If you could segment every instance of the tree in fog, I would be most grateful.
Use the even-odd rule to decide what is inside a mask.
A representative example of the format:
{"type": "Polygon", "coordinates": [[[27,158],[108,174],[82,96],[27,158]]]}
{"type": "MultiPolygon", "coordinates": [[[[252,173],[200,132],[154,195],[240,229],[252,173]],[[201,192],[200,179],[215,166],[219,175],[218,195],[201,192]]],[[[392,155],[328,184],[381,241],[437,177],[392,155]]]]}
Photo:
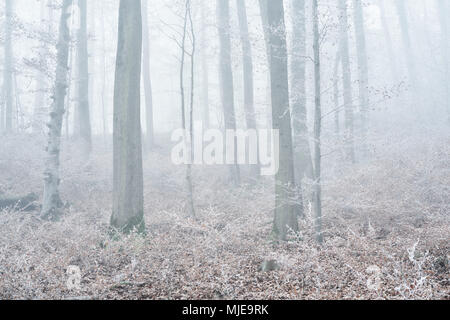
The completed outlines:
{"type": "Polygon", "coordinates": [[[279,158],[279,169],[275,177],[275,194],[274,225],[273,230],[276,239],[286,240],[287,236],[289,230],[298,231],[298,225],[296,208],[298,207],[293,200],[295,193],[294,168],[292,142],[291,119],[289,107],[289,92],[287,51],[283,1],[281,0],[272,0],[268,2],[268,21],[270,33],[270,69],[271,85],[272,117],[273,129],[279,130],[279,147],[280,151],[279,158]]]}
{"type": "Polygon", "coordinates": [[[44,177],[44,191],[41,215],[42,219],[56,220],[61,214],[62,203],[59,193],[59,185],[60,181],[59,174],[59,167],[60,143],[63,117],[65,110],[65,100],[67,87],[68,69],[68,63],[70,32],[67,23],[70,13],[69,9],[73,0],[64,0],[62,4],[59,28],[59,36],[57,46],[57,63],[52,105],[50,109],[49,136],[45,166],[44,177]]]}
{"type": "Polygon", "coordinates": [[[77,50],[78,66],[78,105],[77,103],[80,135],[81,140],[82,156],[85,157],[89,155],[92,147],[91,134],[90,109],[89,104],[89,78],[88,47],[87,24],[87,0],[78,0],[78,3],[80,15],[80,27],[78,33],[78,46],[77,50]]]}
{"type": "Polygon", "coordinates": [[[13,74],[14,70],[13,61],[12,42],[13,12],[13,0],[5,0],[5,15],[4,26],[5,30],[4,39],[4,58],[3,85],[4,107],[3,105],[4,110],[2,113],[2,122],[3,128],[7,133],[11,133],[13,129],[13,74]]]}
{"type": "Polygon", "coordinates": [[[318,14],[318,0],[313,0],[312,8],[313,22],[313,30],[314,66],[315,100],[314,125],[314,174],[315,172],[314,181],[314,198],[315,218],[316,238],[319,243],[323,242],[322,229],[322,212],[321,189],[321,160],[322,156],[321,149],[321,133],[322,123],[321,100],[321,72],[320,49],[319,17],[318,14]]]}
{"type": "Polygon", "coordinates": [[[205,4],[201,5],[201,43],[200,50],[201,62],[202,84],[202,115],[203,127],[207,129],[210,127],[210,121],[209,98],[209,77],[208,60],[207,49],[209,41],[207,37],[207,20],[205,4]]]}
{"type": "MultiPolygon", "coordinates": [[[[245,0],[236,0],[237,4],[238,19],[240,32],[241,44],[242,46],[243,62],[244,102],[244,109],[247,128],[256,130],[257,126],[256,121],[256,116],[254,102],[254,82],[252,50],[249,34],[248,25],[247,12],[245,0]]],[[[259,166],[252,166],[254,175],[257,176],[259,173],[259,166]]]]}
{"type": "Polygon", "coordinates": [[[348,29],[347,6],[346,0],[339,0],[338,7],[339,5],[339,13],[340,41],[339,39],[340,47],[340,52],[343,77],[343,87],[345,122],[345,147],[347,160],[355,162],[354,141],[353,133],[354,129],[354,117],[352,87],[350,57],[348,39],[348,29]]]}
{"type": "Polygon", "coordinates": [[[448,119],[450,123],[450,75],[449,71],[450,67],[449,42],[450,42],[449,33],[449,24],[448,19],[450,15],[450,6],[447,0],[437,0],[438,2],[439,19],[441,28],[441,43],[443,71],[444,102],[444,106],[447,111],[448,119]]]}
{"type": "Polygon", "coordinates": [[[143,48],[143,52],[142,65],[143,69],[142,73],[144,89],[145,103],[146,108],[145,110],[146,134],[144,146],[148,152],[153,147],[154,141],[153,105],[152,86],[150,70],[150,53],[148,15],[148,0],[144,0],[142,3],[142,18],[143,38],[142,42],[143,48]]]}
{"type": "Polygon", "coordinates": [[[141,1],[120,0],[119,21],[114,93],[113,166],[113,211],[110,222],[112,227],[126,233],[136,229],[142,233],[145,229],[145,224],[143,214],[143,179],[140,114],[140,89],[142,46],[142,32],[141,1]]]}
{"type": "Polygon", "coordinates": [[[364,20],[364,14],[362,0],[353,0],[354,18],[354,25],[356,38],[356,42],[358,69],[358,77],[359,101],[361,117],[361,126],[360,131],[363,139],[365,139],[367,133],[369,101],[369,85],[368,62],[366,43],[366,38],[364,20]]]}
{"type": "Polygon", "coordinates": [[[292,38],[291,84],[291,100],[294,153],[295,174],[297,183],[300,184],[302,179],[305,175],[312,178],[312,167],[308,128],[307,126],[306,89],[306,27],[305,0],[292,0],[292,23],[293,27],[292,38]]]}
{"type": "MultiPolygon", "coordinates": [[[[232,69],[231,50],[230,27],[229,0],[217,0],[217,14],[220,49],[220,58],[219,65],[221,96],[221,101],[223,109],[225,130],[236,130],[236,121],[234,105],[234,94],[232,69]]],[[[234,149],[234,164],[229,166],[231,181],[237,186],[240,182],[240,170],[236,160],[237,156],[236,140],[235,138],[234,149]]]]}

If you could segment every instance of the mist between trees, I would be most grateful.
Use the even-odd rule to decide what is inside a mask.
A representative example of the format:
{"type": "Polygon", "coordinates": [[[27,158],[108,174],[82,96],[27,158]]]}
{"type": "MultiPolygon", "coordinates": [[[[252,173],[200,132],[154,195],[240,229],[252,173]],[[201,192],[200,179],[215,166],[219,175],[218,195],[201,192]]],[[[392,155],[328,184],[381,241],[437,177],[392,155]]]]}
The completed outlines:
{"type": "Polygon", "coordinates": [[[1,4],[0,198],[0,272],[0,298],[87,296],[92,299],[113,297],[126,298],[448,298],[450,173],[449,1],[443,0],[56,0],[3,0],[1,4]],[[66,269],[84,272],[88,285],[62,289],[66,269]],[[26,267],[30,274],[44,269],[48,273],[25,280],[17,272],[26,267]],[[115,286],[125,278],[133,289],[127,291],[115,286]],[[94,261],[104,261],[106,267],[92,268],[94,261]],[[11,285],[19,279],[24,282],[18,289],[11,285]],[[32,280],[46,278],[46,285],[32,280]],[[376,269],[377,282],[370,278],[376,269]],[[275,277],[283,282],[274,286],[275,277]]]}

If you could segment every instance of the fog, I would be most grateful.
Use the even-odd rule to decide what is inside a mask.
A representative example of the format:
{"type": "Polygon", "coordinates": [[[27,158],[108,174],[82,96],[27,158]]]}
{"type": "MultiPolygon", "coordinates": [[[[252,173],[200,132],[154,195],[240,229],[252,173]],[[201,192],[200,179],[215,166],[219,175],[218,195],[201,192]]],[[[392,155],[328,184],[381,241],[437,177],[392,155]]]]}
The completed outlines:
{"type": "Polygon", "coordinates": [[[450,199],[450,118],[449,27],[450,3],[440,0],[141,0],[3,0],[0,5],[0,299],[443,299],[449,299],[450,199]]]}

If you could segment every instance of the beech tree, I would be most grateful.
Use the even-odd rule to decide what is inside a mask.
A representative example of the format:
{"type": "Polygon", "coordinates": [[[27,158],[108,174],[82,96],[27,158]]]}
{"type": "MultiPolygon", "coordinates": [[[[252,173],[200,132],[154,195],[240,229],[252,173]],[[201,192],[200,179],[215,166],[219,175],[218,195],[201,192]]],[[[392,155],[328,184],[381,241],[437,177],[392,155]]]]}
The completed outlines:
{"type": "MultiPolygon", "coordinates": [[[[220,49],[220,58],[219,65],[221,96],[221,100],[223,111],[225,129],[236,130],[236,121],[234,105],[234,96],[233,79],[231,59],[230,21],[229,6],[229,0],[217,0],[217,14],[220,49]]],[[[236,140],[235,138],[234,149],[234,165],[229,165],[230,177],[235,186],[240,183],[240,170],[237,161],[237,155],[236,140]]]]}
{"type": "Polygon", "coordinates": [[[63,117],[65,110],[65,100],[67,88],[69,44],[70,38],[70,33],[67,21],[70,16],[69,8],[72,4],[72,0],[63,0],[59,25],[59,36],[57,46],[57,63],[55,81],[53,95],[53,102],[50,109],[50,121],[48,125],[49,133],[44,176],[44,190],[41,215],[42,219],[54,220],[59,219],[61,212],[62,202],[60,198],[59,189],[60,180],[59,175],[60,159],[59,161],[60,151],[60,145],[63,117]]]}
{"type": "Polygon", "coordinates": [[[270,47],[270,69],[271,85],[272,117],[273,129],[279,130],[279,147],[280,151],[279,158],[279,170],[275,177],[275,213],[273,230],[275,238],[281,240],[287,240],[288,230],[298,231],[297,210],[298,206],[293,199],[298,199],[295,186],[292,137],[291,122],[291,116],[289,106],[289,92],[288,69],[287,50],[283,0],[270,0],[268,3],[268,21],[270,33],[269,41],[270,47]]]}
{"type": "Polygon", "coordinates": [[[140,110],[140,91],[142,44],[142,31],[141,0],[132,1],[126,0],[120,0],[119,12],[118,43],[117,49],[114,94],[113,171],[113,211],[110,222],[112,227],[124,233],[129,233],[135,229],[140,232],[144,232],[145,228],[143,213],[143,179],[140,110]]]}
{"type": "Polygon", "coordinates": [[[3,91],[5,102],[3,114],[3,119],[2,124],[4,124],[4,131],[7,133],[11,133],[13,130],[13,76],[14,68],[13,63],[12,40],[12,27],[13,5],[13,0],[5,0],[5,15],[4,26],[5,30],[4,49],[4,61],[3,84],[3,91]]]}

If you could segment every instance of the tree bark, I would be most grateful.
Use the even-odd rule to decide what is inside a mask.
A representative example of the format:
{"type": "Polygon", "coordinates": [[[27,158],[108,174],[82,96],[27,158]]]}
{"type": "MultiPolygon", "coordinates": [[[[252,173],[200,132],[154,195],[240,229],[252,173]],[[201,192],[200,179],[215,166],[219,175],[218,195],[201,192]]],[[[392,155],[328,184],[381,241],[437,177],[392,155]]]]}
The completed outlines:
{"type": "Polygon", "coordinates": [[[270,33],[270,67],[271,85],[272,115],[273,129],[278,130],[280,139],[279,169],[275,177],[275,213],[273,230],[275,238],[279,240],[287,240],[288,230],[298,231],[298,225],[296,208],[298,208],[298,204],[293,199],[297,200],[295,186],[292,141],[291,118],[289,107],[289,93],[288,74],[287,51],[283,1],[281,0],[270,0],[268,3],[268,18],[270,33]]]}
{"type": "Polygon", "coordinates": [[[345,116],[345,146],[347,159],[353,163],[355,162],[354,141],[354,112],[353,107],[352,86],[350,62],[350,58],[348,40],[348,28],[347,7],[346,0],[339,0],[340,30],[340,52],[342,61],[343,83],[344,104],[345,116]]]}
{"type": "Polygon", "coordinates": [[[79,72],[78,91],[78,104],[80,136],[81,140],[82,156],[86,158],[88,157],[92,149],[91,128],[90,117],[89,94],[89,66],[87,30],[87,0],[78,0],[78,4],[80,12],[80,27],[78,37],[78,68],[79,72]]]}
{"type": "Polygon", "coordinates": [[[5,104],[5,123],[4,128],[7,133],[12,133],[13,129],[13,76],[14,68],[13,63],[12,40],[12,26],[13,4],[13,0],[5,0],[5,18],[4,22],[5,26],[4,53],[4,81],[3,85],[5,104]]]}
{"type": "MultiPolygon", "coordinates": [[[[219,64],[220,72],[220,77],[221,97],[223,109],[225,126],[225,130],[236,130],[236,122],[234,106],[234,94],[232,69],[231,52],[230,27],[229,20],[230,20],[229,9],[229,0],[217,0],[217,11],[218,27],[220,47],[220,60],[219,64]]],[[[237,155],[236,138],[235,143],[234,154],[235,164],[229,165],[230,177],[235,186],[240,184],[240,170],[237,161],[237,155]]]]}
{"type": "Polygon", "coordinates": [[[49,127],[49,139],[47,149],[47,156],[45,165],[44,180],[44,191],[41,218],[49,220],[55,220],[60,217],[62,204],[59,193],[59,167],[60,143],[63,117],[65,110],[64,105],[67,87],[68,61],[70,34],[67,21],[70,16],[69,9],[73,0],[64,0],[62,5],[59,29],[59,37],[57,47],[57,62],[53,101],[51,107],[49,127]]]}
{"type": "Polygon", "coordinates": [[[321,138],[321,120],[322,116],[321,111],[321,73],[320,50],[319,18],[318,15],[318,0],[313,0],[312,9],[313,18],[314,50],[314,67],[315,89],[315,96],[314,139],[314,168],[315,173],[314,196],[315,218],[316,239],[319,243],[323,243],[322,226],[322,213],[321,192],[322,194],[321,185],[321,138]]]}
{"type": "Polygon", "coordinates": [[[437,0],[438,2],[439,19],[441,28],[441,47],[442,53],[443,75],[444,99],[444,106],[447,112],[448,121],[450,124],[450,66],[449,43],[450,39],[449,34],[450,33],[448,20],[447,20],[450,14],[450,6],[447,0],[437,0]]]}
{"type": "Polygon", "coordinates": [[[142,44],[142,30],[141,1],[120,0],[119,12],[118,45],[117,49],[115,79],[114,96],[113,171],[113,211],[110,223],[112,227],[121,232],[128,233],[136,229],[140,232],[145,232],[145,224],[143,214],[143,179],[140,114],[140,91],[142,44]]]}
{"type": "MultiPolygon", "coordinates": [[[[244,110],[247,129],[257,130],[256,116],[254,102],[254,83],[252,49],[249,35],[247,13],[245,0],[236,0],[237,4],[237,8],[241,42],[243,58],[243,71],[244,93],[244,110]]],[[[252,177],[258,177],[260,172],[259,165],[252,165],[252,177]]]]}
{"type": "Polygon", "coordinates": [[[306,65],[305,61],[306,57],[306,25],[305,0],[292,0],[292,23],[293,27],[291,73],[291,83],[292,123],[293,129],[295,176],[297,184],[300,185],[302,180],[305,176],[311,178],[313,177],[311,156],[311,152],[309,142],[309,135],[307,123],[306,92],[306,65]]]}

